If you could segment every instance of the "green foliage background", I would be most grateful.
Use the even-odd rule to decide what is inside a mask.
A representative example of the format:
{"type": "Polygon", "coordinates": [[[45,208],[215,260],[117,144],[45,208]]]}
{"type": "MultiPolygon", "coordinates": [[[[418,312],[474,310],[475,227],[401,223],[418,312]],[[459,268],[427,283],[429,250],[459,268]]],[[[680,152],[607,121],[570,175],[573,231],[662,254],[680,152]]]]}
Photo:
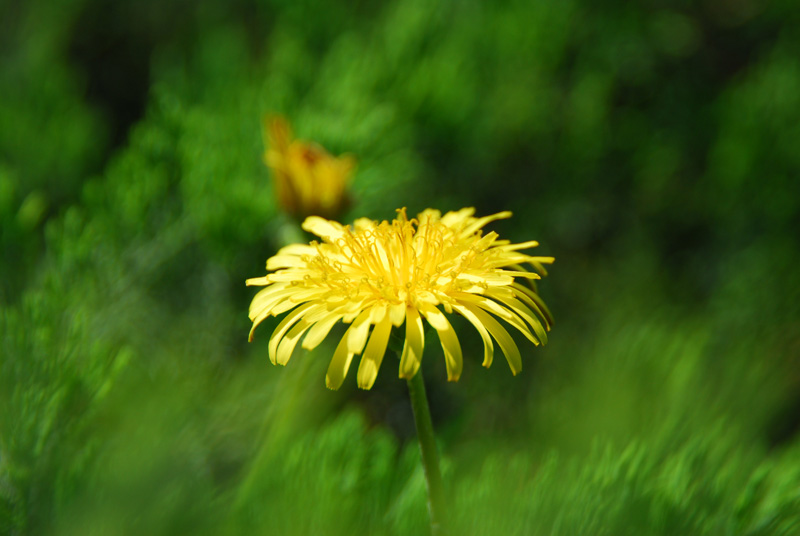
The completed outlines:
{"type": "Polygon", "coordinates": [[[359,392],[351,376],[337,393],[323,387],[331,345],[295,357],[285,370],[270,366],[266,357],[269,324],[247,345],[248,278],[263,274],[264,262],[279,247],[286,218],[278,211],[261,157],[260,117],[267,111],[288,115],[300,136],[360,158],[348,221],[356,217],[391,218],[397,207],[453,209],[474,205],[480,215],[510,209],[516,216],[494,227],[515,242],[537,238],[557,262],[540,288],[558,321],[546,349],[523,346],[525,371],[514,379],[501,361],[484,371],[479,338],[462,324],[465,370],[459,384],[446,384],[443,359],[431,344],[424,363],[453,511],[453,534],[673,534],[800,535],[800,72],[800,12],[792,0],[725,2],[651,2],[398,0],[386,2],[234,1],[32,0],[0,3],[0,533],[13,535],[158,534],[423,534],[426,530],[425,491],[404,387],[388,360],[371,392],[359,392]]]}

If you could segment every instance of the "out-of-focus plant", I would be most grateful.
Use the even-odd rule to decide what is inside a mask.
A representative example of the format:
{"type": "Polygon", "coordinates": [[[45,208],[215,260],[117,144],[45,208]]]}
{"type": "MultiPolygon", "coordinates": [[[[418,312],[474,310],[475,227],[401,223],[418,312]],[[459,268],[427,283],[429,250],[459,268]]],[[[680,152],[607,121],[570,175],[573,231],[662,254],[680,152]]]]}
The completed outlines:
{"type": "Polygon", "coordinates": [[[282,208],[292,216],[301,219],[314,215],[329,218],[336,218],[349,204],[348,186],[355,167],[355,159],[350,155],[334,157],[319,145],[294,138],[291,127],[286,119],[280,116],[265,116],[263,121],[264,127],[264,136],[267,147],[264,154],[264,163],[271,168],[276,196],[282,208]]]}

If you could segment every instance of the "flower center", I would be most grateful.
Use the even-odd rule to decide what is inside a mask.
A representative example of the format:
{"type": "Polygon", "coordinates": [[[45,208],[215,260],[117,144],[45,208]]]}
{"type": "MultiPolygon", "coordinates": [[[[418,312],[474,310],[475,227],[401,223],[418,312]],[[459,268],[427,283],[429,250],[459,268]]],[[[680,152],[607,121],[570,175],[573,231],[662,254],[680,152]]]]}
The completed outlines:
{"type": "Polygon", "coordinates": [[[470,271],[484,266],[487,260],[493,257],[491,250],[486,251],[494,240],[494,232],[482,238],[479,231],[461,238],[458,231],[430,216],[420,223],[417,219],[408,220],[403,209],[395,221],[378,223],[363,223],[354,230],[348,227],[343,235],[333,242],[315,245],[319,254],[304,256],[303,260],[312,274],[307,275],[305,281],[307,285],[328,287],[339,295],[343,293],[350,299],[383,299],[395,304],[402,302],[413,304],[418,300],[439,302],[447,300],[447,295],[453,292],[466,291],[478,292],[489,287],[479,276],[470,276],[470,271]]]}

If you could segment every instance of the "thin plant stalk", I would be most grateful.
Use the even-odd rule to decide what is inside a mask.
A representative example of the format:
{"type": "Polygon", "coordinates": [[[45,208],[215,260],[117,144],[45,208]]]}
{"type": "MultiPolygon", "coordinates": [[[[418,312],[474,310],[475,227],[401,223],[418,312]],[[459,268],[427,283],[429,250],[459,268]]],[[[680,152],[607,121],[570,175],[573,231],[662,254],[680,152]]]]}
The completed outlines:
{"type": "Polygon", "coordinates": [[[411,402],[421,453],[428,495],[428,507],[432,536],[442,536],[446,535],[445,524],[446,512],[443,485],[433,427],[429,406],[427,399],[421,367],[412,378],[407,380],[411,402]]]}

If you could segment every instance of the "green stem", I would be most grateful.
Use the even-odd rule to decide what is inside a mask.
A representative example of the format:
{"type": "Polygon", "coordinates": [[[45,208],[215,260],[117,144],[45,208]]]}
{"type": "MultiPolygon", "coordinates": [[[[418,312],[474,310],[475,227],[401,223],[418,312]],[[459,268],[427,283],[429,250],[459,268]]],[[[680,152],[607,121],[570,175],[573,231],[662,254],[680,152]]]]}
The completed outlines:
{"type": "Polygon", "coordinates": [[[431,531],[434,536],[442,536],[446,535],[445,526],[445,505],[443,485],[431,416],[427,399],[421,367],[412,378],[407,380],[413,413],[420,447],[428,494],[428,507],[431,525],[431,531]]]}

